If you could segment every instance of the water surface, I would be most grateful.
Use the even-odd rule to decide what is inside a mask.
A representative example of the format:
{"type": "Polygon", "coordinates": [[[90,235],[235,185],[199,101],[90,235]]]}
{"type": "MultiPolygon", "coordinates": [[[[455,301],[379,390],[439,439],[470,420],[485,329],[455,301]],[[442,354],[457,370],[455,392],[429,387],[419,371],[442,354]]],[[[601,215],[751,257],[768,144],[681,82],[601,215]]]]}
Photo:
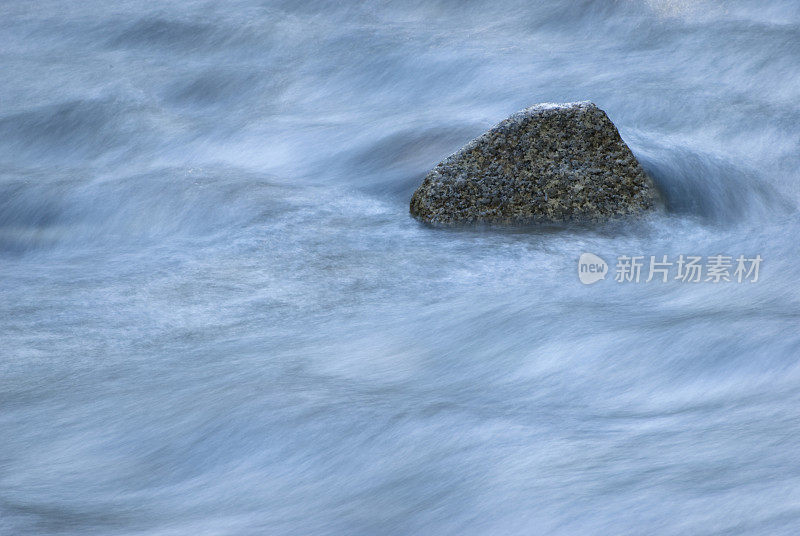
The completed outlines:
{"type": "Polygon", "coordinates": [[[0,8],[0,522],[1,534],[181,535],[186,534],[796,534],[800,523],[800,294],[797,283],[800,188],[800,10],[794,1],[465,2],[189,1],[172,4],[89,1],[78,3],[5,1],[0,8]],[[435,229],[408,217],[408,200],[428,168],[500,120],[531,103],[590,99],[604,109],[665,195],[667,212],[614,229],[435,229]],[[759,255],[764,259],[757,283],[616,283],[579,284],[576,262],[588,250],[613,263],[618,255],[759,255]]]}

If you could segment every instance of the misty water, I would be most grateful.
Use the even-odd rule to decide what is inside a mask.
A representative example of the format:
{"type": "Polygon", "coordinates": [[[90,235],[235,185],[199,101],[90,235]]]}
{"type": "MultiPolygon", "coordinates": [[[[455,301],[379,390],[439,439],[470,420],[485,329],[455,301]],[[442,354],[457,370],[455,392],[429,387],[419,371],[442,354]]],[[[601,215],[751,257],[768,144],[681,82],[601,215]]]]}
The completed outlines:
{"type": "Polygon", "coordinates": [[[327,1],[7,2],[0,4],[0,476],[0,535],[132,535],[797,534],[800,529],[800,259],[800,4],[794,1],[431,1],[331,2],[327,1]],[[508,115],[533,103],[591,100],[606,111],[663,194],[667,209],[631,223],[593,228],[434,228],[408,216],[409,198],[430,167],[508,115]],[[645,281],[648,256],[761,256],[758,281],[645,281]],[[609,261],[609,276],[590,286],[578,281],[577,259],[585,251],[609,261]],[[622,255],[646,258],[641,282],[614,280],[615,261],[622,255]]]}

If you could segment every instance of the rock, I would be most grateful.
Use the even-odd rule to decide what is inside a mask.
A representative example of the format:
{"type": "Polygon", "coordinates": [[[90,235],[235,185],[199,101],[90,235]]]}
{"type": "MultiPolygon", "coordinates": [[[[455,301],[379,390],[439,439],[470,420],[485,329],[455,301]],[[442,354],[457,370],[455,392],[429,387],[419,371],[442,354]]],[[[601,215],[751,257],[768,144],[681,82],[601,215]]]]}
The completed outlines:
{"type": "Polygon", "coordinates": [[[540,104],[516,113],[453,154],[430,171],[411,198],[410,209],[412,215],[426,222],[447,224],[463,222],[520,223],[531,222],[602,221],[641,213],[655,207],[659,197],[656,189],[606,114],[590,101],[564,104],[540,104]]]}

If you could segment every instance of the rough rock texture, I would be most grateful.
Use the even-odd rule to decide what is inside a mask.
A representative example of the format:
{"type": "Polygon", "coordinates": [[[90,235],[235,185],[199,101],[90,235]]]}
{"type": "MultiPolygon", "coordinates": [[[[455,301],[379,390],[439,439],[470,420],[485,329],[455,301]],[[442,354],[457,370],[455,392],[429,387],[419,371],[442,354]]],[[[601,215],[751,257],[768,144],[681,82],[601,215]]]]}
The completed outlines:
{"type": "Polygon", "coordinates": [[[412,196],[410,207],[411,214],[424,221],[435,223],[484,222],[512,223],[521,222],[600,221],[643,212],[654,207],[658,197],[656,189],[605,113],[591,102],[564,104],[540,104],[514,114],[436,166],[412,196]]]}

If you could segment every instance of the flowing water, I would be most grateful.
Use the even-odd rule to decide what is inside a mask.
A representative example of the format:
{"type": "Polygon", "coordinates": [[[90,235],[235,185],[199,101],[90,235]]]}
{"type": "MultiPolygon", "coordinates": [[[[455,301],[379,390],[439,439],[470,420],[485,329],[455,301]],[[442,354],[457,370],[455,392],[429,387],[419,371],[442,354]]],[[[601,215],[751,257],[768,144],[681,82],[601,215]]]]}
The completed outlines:
{"type": "Polygon", "coordinates": [[[335,2],[331,1],[31,2],[5,0],[0,7],[0,423],[0,534],[204,535],[685,534],[797,534],[800,529],[800,217],[800,5],[795,1],[423,1],[335,2]],[[598,229],[436,229],[408,217],[408,198],[431,166],[509,114],[537,102],[592,100],[606,111],[663,193],[668,210],[638,222],[598,229]],[[681,255],[762,257],[758,281],[704,282],[646,280],[648,256],[681,255]],[[607,278],[589,287],[578,280],[577,258],[594,252],[610,264],[607,278]],[[620,255],[645,257],[641,282],[615,282],[615,264],[620,255]]]}

